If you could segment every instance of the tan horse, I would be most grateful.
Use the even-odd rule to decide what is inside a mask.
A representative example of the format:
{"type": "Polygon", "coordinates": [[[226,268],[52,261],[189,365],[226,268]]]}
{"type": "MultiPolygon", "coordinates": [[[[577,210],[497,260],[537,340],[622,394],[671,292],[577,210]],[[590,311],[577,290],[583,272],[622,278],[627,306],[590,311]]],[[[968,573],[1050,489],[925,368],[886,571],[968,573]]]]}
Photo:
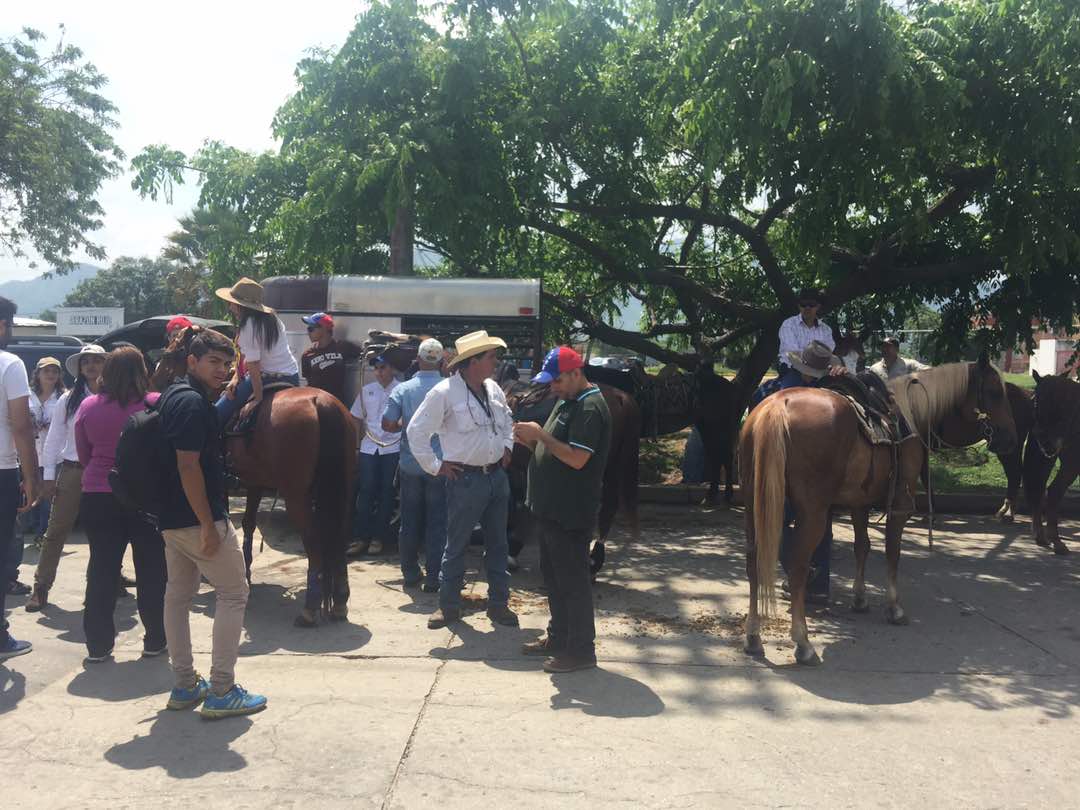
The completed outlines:
{"type": "Polygon", "coordinates": [[[868,611],[864,574],[869,547],[868,522],[871,507],[886,507],[892,489],[893,497],[886,524],[886,551],[888,563],[887,620],[895,625],[908,623],[898,595],[897,577],[902,531],[913,509],[917,481],[925,459],[930,432],[946,414],[958,408],[977,416],[985,424],[992,452],[1009,452],[1016,442],[1016,434],[1001,374],[984,359],[978,362],[951,364],[895,379],[887,384],[897,407],[915,433],[897,447],[898,470],[894,486],[890,485],[894,449],[887,445],[871,445],[861,433],[854,408],[847,399],[828,389],[794,388],[775,393],[753,410],[745,422],[739,438],[739,460],[746,506],[747,568],[750,590],[745,649],[749,655],[764,655],[760,632],[760,616],[769,615],[775,606],[774,585],[782,532],[785,498],[795,511],[795,537],[787,565],[791,598],[791,636],[796,645],[796,661],[802,664],[818,664],[821,660],[808,638],[804,599],[811,555],[824,534],[830,505],[851,508],[855,539],[856,569],[852,608],[857,612],[868,611]]]}

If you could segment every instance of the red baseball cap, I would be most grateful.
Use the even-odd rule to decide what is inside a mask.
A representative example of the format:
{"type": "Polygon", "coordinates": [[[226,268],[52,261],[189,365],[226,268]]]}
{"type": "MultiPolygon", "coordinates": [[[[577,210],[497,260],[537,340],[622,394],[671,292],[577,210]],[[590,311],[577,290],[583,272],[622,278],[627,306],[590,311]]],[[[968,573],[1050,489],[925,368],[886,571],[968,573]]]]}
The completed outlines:
{"type": "Polygon", "coordinates": [[[584,368],[585,363],[580,354],[568,347],[563,346],[554,348],[546,355],[541,372],[532,378],[532,383],[543,384],[549,384],[561,374],[574,369],[584,368]]]}
{"type": "Polygon", "coordinates": [[[194,324],[185,316],[176,316],[167,323],[165,330],[168,333],[174,330],[190,327],[194,324]]]}
{"type": "Polygon", "coordinates": [[[315,327],[322,326],[333,330],[334,324],[332,316],[324,312],[318,312],[308,316],[304,316],[300,319],[309,327],[315,327]]]}

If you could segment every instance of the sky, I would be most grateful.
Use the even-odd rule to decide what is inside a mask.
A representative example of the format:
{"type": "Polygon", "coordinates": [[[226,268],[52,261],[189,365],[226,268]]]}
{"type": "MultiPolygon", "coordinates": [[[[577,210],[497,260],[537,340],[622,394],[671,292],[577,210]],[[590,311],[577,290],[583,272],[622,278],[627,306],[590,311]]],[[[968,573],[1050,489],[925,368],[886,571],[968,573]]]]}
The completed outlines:
{"type": "MultiPolygon", "coordinates": [[[[176,229],[176,219],[191,210],[198,196],[192,183],[175,189],[173,205],[141,199],[131,188],[127,164],[146,144],[165,143],[189,154],[210,137],[243,149],[260,150],[274,147],[270,126],[274,113],[295,88],[294,67],[311,47],[337,48],[344,42],[364,4],[355,0],[310,0],[298,5],[258,3],[247,0],[187,0],[179,5],[115,0],[96,3],[83,0],[38,0],[34,3],[0,2],[0,37],[7,39],[27,26],[38,29],[49,38],[40,50],[50,49],[65,25],[64,41],[77,45],[109,80],[103,92],[119,109],[113,136],[126,154],[124,174],[103,184],[98,200],[105,210],[104,226],[90,237],[105,248],[109,261],[123,255],[158,255],[168,234],[176,229]]],[[[0,251],[0,281],[35,277],[47,267],[31,268],[34,257],[15,258],[0,251]]],[[[74,255],[75,261],[91,261],[84,255],[74,255]]]]}

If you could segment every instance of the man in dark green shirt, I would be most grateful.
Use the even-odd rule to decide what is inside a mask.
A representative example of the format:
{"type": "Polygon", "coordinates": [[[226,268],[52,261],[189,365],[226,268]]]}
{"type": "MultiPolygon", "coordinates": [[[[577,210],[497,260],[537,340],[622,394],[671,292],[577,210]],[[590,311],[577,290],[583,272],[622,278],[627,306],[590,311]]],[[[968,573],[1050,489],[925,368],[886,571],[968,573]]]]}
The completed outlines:
{"type": "Polygon", "coordinates": [[[611,417],[601,391],[586,379],[581,355],[566,347],[555,348],[547,355],[541,372],[532,381],[550,385],[560,400],[543,427],[532,421],[514,425],[514,439],[534,449],[528,472],[527,505],[540,526],[540,563],[549,598],[550,619],[546,637],[523,646],[526,654],[545,654],[544,671],[559,673],[595,667],[595,627],[588,554],[600,504],[602,484],[611,438],[611,417]]]}

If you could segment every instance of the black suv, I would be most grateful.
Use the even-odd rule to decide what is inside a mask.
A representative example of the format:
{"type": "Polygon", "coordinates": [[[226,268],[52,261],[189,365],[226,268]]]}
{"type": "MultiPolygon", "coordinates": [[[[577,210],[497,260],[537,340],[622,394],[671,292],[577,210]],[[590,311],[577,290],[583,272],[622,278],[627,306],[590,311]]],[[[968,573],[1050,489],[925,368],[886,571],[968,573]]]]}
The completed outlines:
{"type": "Polygon", "coordinates": [[[66,359],[70,356],[78,353],[85,344],[76,337],[45,335],[13,335],[6,349],[20,358],[26,367],[28,376],[32,375],[34,369],[41,358],[51,356],[59,360],[63,368],[63,376],[66,384],[70,387],[74,381],[66,369],[66,359]]]}

